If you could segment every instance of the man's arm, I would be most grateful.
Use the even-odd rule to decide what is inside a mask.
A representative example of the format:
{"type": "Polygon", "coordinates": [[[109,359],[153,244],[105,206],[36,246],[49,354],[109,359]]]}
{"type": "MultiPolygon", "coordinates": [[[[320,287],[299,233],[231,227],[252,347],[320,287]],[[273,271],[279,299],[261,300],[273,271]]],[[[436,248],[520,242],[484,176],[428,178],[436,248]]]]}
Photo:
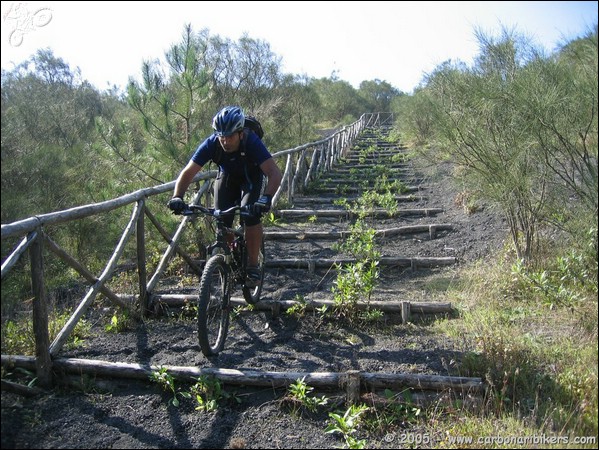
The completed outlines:
{"type": "Polygon", "coordinates": [[[186,167],[182,170],[177,179],[174,190],[173,197],[178,197],[183,198],[188,188],[196,174],[203,168],[194,161],[190,160],[186,167]]]}
{"type": "Polygon", "coordinates": [[[282,179],[282,174],[279,168],[272,157],[264,161],[260,166],[260,168],[267,178],[268,179],[264,194],[267,195],[274,196],[281,183],[282,179]]]}

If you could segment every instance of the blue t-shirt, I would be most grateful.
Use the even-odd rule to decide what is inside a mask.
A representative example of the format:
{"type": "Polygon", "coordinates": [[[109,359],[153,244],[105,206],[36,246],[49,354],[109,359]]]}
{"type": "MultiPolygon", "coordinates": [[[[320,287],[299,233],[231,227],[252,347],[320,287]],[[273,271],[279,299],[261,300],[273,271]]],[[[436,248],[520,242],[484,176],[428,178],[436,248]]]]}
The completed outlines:
{"type": "Polygon", "coordinates": [[[272,156],[258,136],[251,130],[245,128],[239,151],[231,153],[224,152],[221,146],[217,136],[213,134],[207,138],[198,146],[191,159],[200,166],[204,166],[211,160],[215,161],[222,172],[234,175],[245,175],[245,164],[249,169],[253,169],[257,167],[272,156]],[[245,157],[241,154],[245,152],[245,157]]]}

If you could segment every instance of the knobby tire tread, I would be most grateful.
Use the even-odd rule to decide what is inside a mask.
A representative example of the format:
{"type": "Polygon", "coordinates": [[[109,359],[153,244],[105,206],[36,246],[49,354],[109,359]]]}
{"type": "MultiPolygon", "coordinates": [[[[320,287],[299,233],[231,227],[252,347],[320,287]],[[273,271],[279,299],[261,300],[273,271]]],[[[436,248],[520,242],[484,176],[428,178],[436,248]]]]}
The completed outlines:
{"type": "Polygon", "coordinates": [[[205,356],[212,356],[218,354],[224,346],[228,330],[229,322],[229,298],[223,298],[229,296],[230,290],[228,285],[228,269],[226,264],[224,255],[219,254],[211,257],[207,262],[201,277],[199,292],[198,311],[198,339],[201,350],[205,356]],[[211,324],[214,327],[218,326],[218,333],[210,333],[211,324]],[[215,287],[220,290],[214,296],[214,290],[215,287]],[[212,303],[216,310],[209,308],[212,303]],[[219,283],[218,287],[214,285],[215,281],[219,283]]]}

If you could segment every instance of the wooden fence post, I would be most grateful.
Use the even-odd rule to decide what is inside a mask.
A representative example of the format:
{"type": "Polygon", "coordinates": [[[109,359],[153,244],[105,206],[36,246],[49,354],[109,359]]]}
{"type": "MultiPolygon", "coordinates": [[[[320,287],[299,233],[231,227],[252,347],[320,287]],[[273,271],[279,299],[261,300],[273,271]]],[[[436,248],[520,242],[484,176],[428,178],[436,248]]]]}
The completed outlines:
{"type": "Polygon", "coordinates": [[[149,315],[149,304],[147,290],[147,273],[146,260],[145,237],[145,200],[141,198],[138,202],[140,212],[136,227],[137,255],[138,284],[139,288],[139,312],[142,317],[149,315]]]}
{"type": "Polygon", "coordinates": [[[356,370],[348,370],[345,374],[345,382],[346,402],[346,406],[357,405],[360,400],[360,384],[361,382],[360,371],[356,370]]]}
{"type": "Polygon", "coordinates": [[[52,383],[52,363],[49,348],[50,344],[48,326],[47,299],[46,290],[44,282],[43,255],[43,239],[40,239],[38,234],[38,238],[34,240],[29,250],[31,270],[32,288],[34,296],[33,305],[33,327],[35,342],[36,368],[38,383],[41,387],[50,387],[52,383]]]}
{"type": "Polygon", "coordinates": [[[403,324],[410,322],[411,318],[411,303],[408,301],[402,301],[401,304],[401,319],[403,324]]]}

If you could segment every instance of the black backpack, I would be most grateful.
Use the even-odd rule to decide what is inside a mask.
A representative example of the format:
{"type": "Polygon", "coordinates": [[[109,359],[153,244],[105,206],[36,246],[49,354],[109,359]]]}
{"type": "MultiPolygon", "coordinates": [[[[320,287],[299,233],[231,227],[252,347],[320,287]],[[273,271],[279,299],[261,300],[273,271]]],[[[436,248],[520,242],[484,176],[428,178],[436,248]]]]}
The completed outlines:
{"type": "Polygon", "coordinates": [[[264,132],[260,122],[259,123],[258,119],[253,116],[246,116],[245,119],[244,127],[250,129],[256,133],[261,140],[264,136],[264,132]]]}

